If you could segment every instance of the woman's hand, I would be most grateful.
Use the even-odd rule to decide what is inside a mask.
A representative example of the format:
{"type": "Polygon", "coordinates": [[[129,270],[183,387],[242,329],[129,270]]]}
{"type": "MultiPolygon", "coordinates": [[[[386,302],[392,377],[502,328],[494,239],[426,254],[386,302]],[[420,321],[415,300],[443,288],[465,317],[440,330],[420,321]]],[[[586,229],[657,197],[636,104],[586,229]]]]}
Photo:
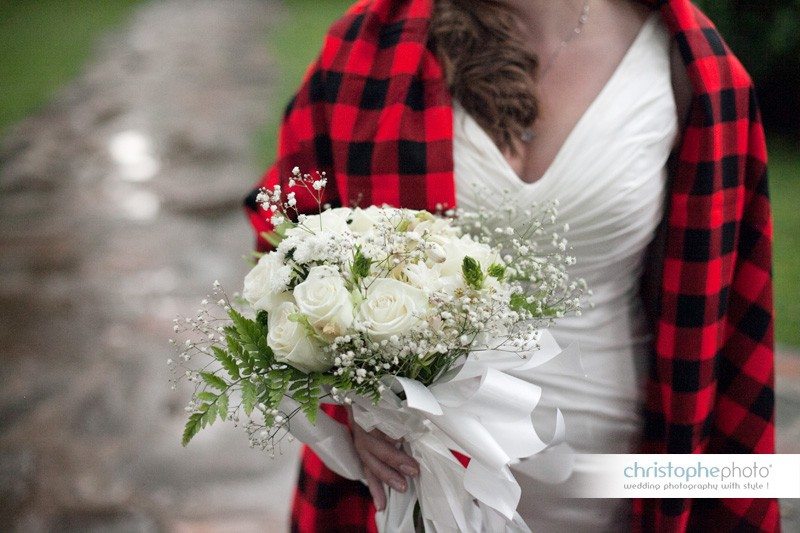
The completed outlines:
{"type": "Polygon", "coordinates": [[[348,407],[348,413],[355,449],[362,462],[366,480],[376,508],[379,512],[385,508],[386,500],[383,483],[386,483],[396,490],[404,493],[408,486],[405,476],[417,476],[419,472],[419,465],[414,459],[398,448],[400,441],[391,439],[379,430],[367,432],[353,421],[352,412],[348,407]]]}

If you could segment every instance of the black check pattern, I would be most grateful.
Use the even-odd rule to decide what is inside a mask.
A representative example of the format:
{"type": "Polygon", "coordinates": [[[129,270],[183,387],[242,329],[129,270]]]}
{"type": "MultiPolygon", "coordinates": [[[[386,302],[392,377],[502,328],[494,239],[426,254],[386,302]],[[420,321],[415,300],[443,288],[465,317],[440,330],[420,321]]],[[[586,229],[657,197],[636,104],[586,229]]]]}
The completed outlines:
{"type": "MultiPolygon", "coordinates": [[[[768,193],[764,136],[752,82],[709,20],[688,0],[641,1],[658,10],[677,43],[695,92],[682,144],[670,161],[670,189],[661,248],[655,251],[660,264],[651,266],[658,294],[645,304],[654,310],[655,343],[648,385],[642,451],[652,453],[774,453],[774,365],[771,251],[772,225],[768,193]]],[[[329,30],[323,49],[288,108],[281,127],[278,158],[258,186],[284,185],[292,167],[327,171],[336,187],[328,187],[326,200],[335,205],[387,204],[426,209],[455,205],[452,152],[452,107],[440,66],[426,44],[432,0],[360,0],[329,30]]],[[[770,499],[634,500],[633,531],[779,531],[778,502],[770,499]]],[[[373,509],[363,485],[337,477],[306,450],[293,513],[293,531],[374,531],[373,509]]],[[[260,250],[267,247],[260,233],[271,229],[266,216],[256,208],[254,192],[246,201],[260,250]]],[[[315,207],[300,191],[296,191],[300,209],[315,207]]]]}

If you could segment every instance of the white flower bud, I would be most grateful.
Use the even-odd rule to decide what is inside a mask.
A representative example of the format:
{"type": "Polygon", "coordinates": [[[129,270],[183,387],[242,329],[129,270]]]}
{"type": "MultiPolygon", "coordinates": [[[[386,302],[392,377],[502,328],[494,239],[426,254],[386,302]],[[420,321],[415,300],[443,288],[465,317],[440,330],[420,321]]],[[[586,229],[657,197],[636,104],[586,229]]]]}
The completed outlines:
{"type": "Polygon", "coordinates": [[[429,243],[428,250],[428,254],[431,259],[437,263],[443,263],[447,258],[444,250],[442,246],[437,243],[429,243]]]}

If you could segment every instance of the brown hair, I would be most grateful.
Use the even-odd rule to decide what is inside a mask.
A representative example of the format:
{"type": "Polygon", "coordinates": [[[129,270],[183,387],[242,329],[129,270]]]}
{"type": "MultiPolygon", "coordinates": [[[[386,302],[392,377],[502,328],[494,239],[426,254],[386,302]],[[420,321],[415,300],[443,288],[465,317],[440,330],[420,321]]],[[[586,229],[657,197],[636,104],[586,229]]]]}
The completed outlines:
{"type": "Polygon", "coordinates": [[[538,114],[538,107],[533,77],[538,64],[537,56],[527,49],[518,33],[516,16],[510,8],[500,0],[435,0],[434,10],[430,25],[428,45],[440,61],[451,94],[489,135],[500,148],[515,153],[515,140],[520,139],[524,130],[532,125],[538,114]]]}

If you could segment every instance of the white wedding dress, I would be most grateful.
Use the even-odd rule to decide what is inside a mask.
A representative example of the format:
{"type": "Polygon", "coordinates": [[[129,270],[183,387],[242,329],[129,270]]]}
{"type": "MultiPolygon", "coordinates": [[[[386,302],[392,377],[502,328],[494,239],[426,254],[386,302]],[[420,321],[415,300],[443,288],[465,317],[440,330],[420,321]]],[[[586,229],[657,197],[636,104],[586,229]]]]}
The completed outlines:
{"type": "MultiPolygon", "coordinates": [[[[539,180],[530,184],[521,181],[488,135],[457,103],[454,108],[454,153],[457,199],[460,208],[498,207],[504,189],[522,206],[554,199],[560,200],[558,225],[569,223],[570,229],[565,235],[578,262],[569,270],[574,277],[583,277],[593,292],[594,308],[584,308],[582,315],[563,318],[551,331],[562,348],[578,342],[586,377],[542,374],[538,383],[549,391],[550,401],[564,412],[569,443],[580,453],[632,453],[641,430],[644,375],[651,336],[637,291],[646,249],[662,216],[665,196],[666,164],[677,130],[677,116],[670,77],[669,36],[658,13],[651,14],[612,76],[571,132],[549,168],[539,180]]],[[[513,468],[523,490],[519,511],[533,532],[619,531],[627,528],[629,501],[607,499],[568,499],[552,496],[552,487],[530,478],[530,470],[537,468],[535,462],[524,462],[513,468]]],[[[570,483],[579,484],[588,467],[578,459],[570,483]]]]}

